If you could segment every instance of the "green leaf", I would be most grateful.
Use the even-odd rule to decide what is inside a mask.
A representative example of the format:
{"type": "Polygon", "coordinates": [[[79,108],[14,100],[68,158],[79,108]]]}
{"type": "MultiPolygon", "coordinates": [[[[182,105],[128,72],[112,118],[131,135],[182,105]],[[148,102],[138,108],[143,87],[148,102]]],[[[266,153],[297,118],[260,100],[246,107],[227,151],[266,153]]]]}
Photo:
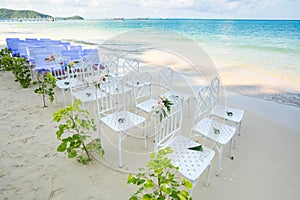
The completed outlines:
{"type": "Polygon", "coordinates": [[[191,147],[187,148],[190,150],[199,151],[201,151],[202,153],[203,149],[202,145],[198,145],[196,146],[191,147]]]}
{"type": "Polygon", "coordinates": [[[62,143],[57,147],[57,151],[60,152],[64,152],[66,150],[67,146],[67,144],[66,143],[62,143]]]}
{"type": "Polygon", "coordinates": [[[68,156],[69,158],[73,158],[77,156],[77,151],[75,150],[70,150],[72,151],[68,152],[68,156]]]}
{"type": "Polygon", "coordinates": [[[169,184],[165,183],[164,183],[160,185],[160,190],[165,193],[167,194],[171,194],[172,190],[169,184]]]}
{"type": "Polygon", "coordinates": [[[135,195],[134,195],[130,197],[129,200],[138,200],[137,196],[135,195]]]}
{"type": "Polygon", "coordinates": [[[145,184],[144,185],[145,188],[148,189],[153,188],[155,185],[153,181],[151,180],[146,180],[145,184]]]}
{"type": "Polygon", "coordinates": [[[152,196],[150,194],[146,194],[142,196],[142,200],[152,200],[152,196]]]}
{"type": "Polygon", "coordinates": [[[145,181],[144,179],[140,179],[138,180],[137,180],[136,184],[139,185],[143,184],[145,181]]]}
{"type": "Polygon", "coordinates": [[[182,184],[187,188],[185,189],[191,190],[193,187],[192,183],[186,179],[184,177],[182,180],[182,184]]]}

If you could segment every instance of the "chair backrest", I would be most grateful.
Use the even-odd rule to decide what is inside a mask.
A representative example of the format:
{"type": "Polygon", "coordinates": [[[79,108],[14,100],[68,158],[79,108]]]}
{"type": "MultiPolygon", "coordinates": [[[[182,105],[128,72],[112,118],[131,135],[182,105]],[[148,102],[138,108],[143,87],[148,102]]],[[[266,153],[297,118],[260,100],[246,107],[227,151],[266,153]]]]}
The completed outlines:
{"type": "Polygon", "coordinates": [[[139,71],[139,62],[138,60],[130,59],[126,59],[123,64],[124,72],[127,73],[132,73],[130,72],[138,73],[139,71]]]}
{"type": "Polygon", "coordinates": [[[139,84],[139,85],[135,87],[134,92],[134,99],[136,104],[137,104],[152,98],[152,83],[150,82],[151,83],[139,84]]]}
{"type": "Polygon", "coordinates": [[[194,125],[196,124],[204,118],[209,116],[210,111],[211,107],[211,96],[210,87],[208,86],[203,86],[205,87],[201,87],[197,92],[197,95],[195,103],[194,125]]]}
{"type": "Polygon", "coordinates": [[[125,101],[124,90],[123,81],[112,77],[105,77],[105,82],[100,83],[96,88],[97,92],[96,93],[96,105],[98,113],[98,119],[101,119],[101,116],[110,114],[123,110],[125,110],[125,106],[126,102],[125,101]]]}
{"type": "Polygon", "coordinates": [[[67,48],[72,44],[69,42],[62,41],[58,44],[66,46],[65,47],[65,49],[69,49],[67,48]]]}
{"type": "Polygon", "coordinates": [[[104,66],[108,68],[110,74],[116,75],[119,74],[120,69],[119,62],[119,57],[117,55],[113,54],[105,54],[102,59],[102,61],[101,61],[104,66]]]}
{"type": "Polygon", "coordinates": [[[165,90],[168,88],[172,88],[172,87],[174,84],[174,73],[175,73],[173,69],[169,67],[164,67],[166,68],[161,69],[159,73],[159,82],[161,85],[160,89],[160,93],[163,94],[169,90],[165,90]]]}
{"type": "Polygon", "coordinates": [[[54,61],[49,62],[45,59],[49,58],[50,54],[47,55],[37,55],[34,57],[35,69],[36,71],[45,70],[51,71],[52,70],[60,69],[62,67],[59,65],[54,61]]]}
{"type": "Polygon", "coordinates": [[[138,86],[139,85],[150,83],[152,82],[152,74],[148,72],[141,72],[143,73],[139,73],[134,76],[133,81],[134,81],[133,84],[134,85],[138,86]]]}
{"type": "Polygon", "coordinates": [[[29,60],[31,64],[35,63],[35,57],[39,56],[43,56],[44,58],[45,59],[49,57],[52,53],[52,51],[47,50],[46,46],[28,46],[27,49],[28,60],[29,60]]]}
{"type": "Polygon", "coordinates": [[[28,59],[27,48],[28,44],[25,42],[19,42],[16,44],[17,50],[17,52],[18,56],[28,59]]]}
{"type": "Polygon", "coordinates": [[[23,40],[13,40],[9,41],[10,50],[12,51],[12,55],[15,56],[20,56],[19,53],[19,45],[26,45],[26,42],[23,40]]]}
{"type": "Polygon", "coordinates": [[[62,57],[62,53],[60,53],[64,50],[66,50],[65,46],[61,44],[56,44],[58,45],[51,45],[47,46],[47,48],[48,50],[53,52],[53,54],[54,54],[58,57],[62,57]]]}
{"type": "Polygon", "coordinates": [[[218,77],[216,77],[212,79],[211,82],[211,86],[210,84],[211,90],[211,106],[213,107],[218,104],[219,95],[219,91],[220,81],[218,77]]]}
{"type": "Polygon", "coordinates": [[[68,48],[70,50],[75,50],[79,52],[80,56],[84,55],[83,54],[82,47],[81,45],[69,45],[68,48]]]}
{"type": "Polygon", "coordinates": [[[18,38],[6,38],[6,42],[8,50],[12,51],[13,47],[14,44],[12,43],[17,42],[21,40],[18,38]]]}
{"type": "Polygon", "coordinates": [[[64,56],[67,61],[80,60],[82,58],[81,55],[80,51],[76,50],[62,50],[61,52],[62,56],[64,56]]]}
{"type": "Polygon", "coordinates": [[[170,86],[173,85],[174,76],[174,72],[172,68],[168,67],[164,67],[166,68],[161,69],[159,75],[159,80],[162,85],[166,85],[170,86]]]}
{"type": "Polygon", "coordinates": [[[96,66],[100,64],[100,60],[99,53],[98,49],[84,49],[83,52],[83,62],[90,65],[94,65],[96,66]]]}
{"type": "Polygon", "coordinates": [[[171,106],[170,114],[169,112],[168,117],[162,119],[160,123],[155,123],[155,141],[154,150],[156,151],[164,147],[169,144],[173,140],[176,135],[180,134],[180,133],[182,126],[182,114],[183,116],[182,109],[182,104],[178,103],[171,106]]]}

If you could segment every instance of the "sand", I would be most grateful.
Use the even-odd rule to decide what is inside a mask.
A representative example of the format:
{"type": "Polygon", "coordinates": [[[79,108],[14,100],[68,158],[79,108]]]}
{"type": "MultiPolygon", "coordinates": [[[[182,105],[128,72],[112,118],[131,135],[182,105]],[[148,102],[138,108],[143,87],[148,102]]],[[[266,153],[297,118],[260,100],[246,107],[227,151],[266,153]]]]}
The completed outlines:
{"type": "MultiPolygon", "coordinates": [[[[0,124],[1,129],[0,144],[1,149],[0,172],[0,199],[127,199],[135,189],[126,185],[127,173],[120,172],[104,165],[95,159],[88,166],[84,166],[73,159],[69,159],[62,153],[57,153],[56,148],[58,144],[55,133],[56,125],[52,120],[51,114],[63,105],[61,101],[55,102],[47,108],[42,108],[42,99],[33,92],[33,88],[23,89],[15,82],[13,76],[10,72],[0,72],[1,103],[0,124]]],[[[299,123],[300,113],[298,108],[288,106],[255,98],[242,96],[232,93],[227,93],[227,103],[246,110],[240,137],[238,136],[237,147],[234,151],[235,160],[230,160],[224,152],[223,157],[223,169],[219,178],[214,175],[216,166],[214,161],[210,184],[207,188],[203,186],[205,179],[206,172],[202,175],[199,183],[193,192],[194,199],[276,199],[284,199],[295,200],[300,198],[299,188],[300,184],[300,161],[297,155],[300,150],[300,127],[299,123]]]]}

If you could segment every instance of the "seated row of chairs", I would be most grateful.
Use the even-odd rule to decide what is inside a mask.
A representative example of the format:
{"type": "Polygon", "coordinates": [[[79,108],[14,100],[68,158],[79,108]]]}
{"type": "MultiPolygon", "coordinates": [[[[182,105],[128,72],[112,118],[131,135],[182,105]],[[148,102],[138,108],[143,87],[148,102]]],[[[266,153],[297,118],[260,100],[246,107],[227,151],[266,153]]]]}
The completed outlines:
{"type": "Polygon", "coordinates": [[[66,106],[65,93],[69,89],[72,99],[80,99],[84,106],[89,103],[95,103],[97,114],[100,140],[102,137],[103,124],[116,132],[118,137],[118,157],[119,167],[123,167],[122,148],[122,142],[126,137],[130,129],[138,127],[142,130],[145,150],[147,146],[146,124],[150,122],[145,115],[150,115],[159,98],[163,96],[172,100],[173,104],[167,117],[160,120],[153,120],[155,128],[154,141],[154,151],[170,146],[174,151],[170,156],[173,164],[178,167],[181,174],[196,185],[201,174],[208,168],[206,184],[208,186],[210,168],[215,155],[215,148],[218,152],[217,175],[219,175],[224,147],[229,143],[229,156],[233,158],[231,154],[237,131],[240,132],[244,111],[219,104],[220,82],[218,78],[212,79],[209,85],[199,88],[195,97],[193,122],[189,137],[181,134],[182,130],[185,101],[188,105],[187,113],[189,114],[191,95],[171,89],[174,82],[174,76],[178,75],[171,67],[162,68],[159,73],[159,80],[157,84],[160,88],[159,96],[153,94],[154,81],[151,72],[140,72],[140,62],[134,59],[122,58],[112,54],[104,55],[101,61],[98,49],[84,49],[80,46],[74,46],[60,41],[27,39],[23,41],[16,38],[7,38],[7,47],[12,51],[13,55],[25,57],[35,66],[35,70],[50,70],[57,80],[57,87],[62,90],[64,102],[66,106]],[[214,143],[211,147],[202,144],[205,139],[214,143]],[[70,67],[69,62],[75,60],[79,62],[70,67]],[[56,55],[55,61],[51,60],[50,54],[56,55]],[[132,98],[132,104],[128,105],[128,98],[132,98]],[[131,112],[129,106],[135,106],[131,112]],[[201,147],[202,151],[194,150],[201,147]],[[219,119],[226,120],[224,124],[219,119]],[[48,57],[51,61],[44,59],[48,57]],[[26,50],[25,55],[24,46],[26,50]]]}
{"type": "Polygon", "coordinates": [[[80,45],[71,45],[71,43],[59,40],[54,40],[43,38],[39,39],[33,38],[27,38],[24,40],[17,38],[6,38],[7,47],[11,51],[13,56],[22,57],[28,60],[31,65],[35,71],[47,70],[49,71],[56,70],[62,67],[65,68],[68,63],[75,60],[78,61],[83,61],[85,57],[89,56],[93,54],[94,58],[93,59],[99,61],[98,52],[96,57],[94,52],[98,49],[85,49],[80,45]]]}
{"type": "MultiPolygon", "coordinates": [[[[190,98],[190,95],[170,89],[172,84],[171,78],[176,72],[169,67],[161,69],[159,75],[160,96],[166,96],[170,99],[175,96],[174,103],[168,117],[163,119],[159,124],[154,123],[155,126],[154,151],[169,146],[174,150],[170,157],[174,165],[179,167],[179,172],[193,183],[193,187],[196,185],[201,174],[208,168],[208,173],[206,183],[207,186],[209,182],[210,167],[215,155],[213,148],[218,151],[217,176],[220,173],[223,150],[226,145],[230,142],[229,152],[230,158],[233,158],[231,154],[233,144],[236,134],[236,127],[231,124],[226,124],[216,120],[214,116],[237,124],[240,132],[241,122],[244,114],[243,110],[221,105],[218,105],[219,93],[219,79],[214,77],[209,86],[202,87],[198,90],[195,99],[195,105],[193,123],[189,138],[181,134],[182,129],[184,108],[183,103],[190,98]],[[209,147],[200,144],[204,137],[215,144],[209,147]],[[201,145],[202,151],[191,150],[192,147],[196,147],[201,145]]],[[[147,137],[146,128],[147,118],[143,113],[150,114],[158,99],[153,94],[153,78],[151,73],[147,72],[139,72],[138,61],[129,59],[122,63],[124,64],[129,62],[132,70],[125,70],[129,68],[124,67],[118,77],[114,72],[104,70],[96,76],[105,75],[106,80],[95,89],[95,85],[84,84],[80,91],[77,86],[71,87],[71,91],[73,98],[78,98],[85,102],[96,102],[97,113],[99,128],[99,137],[102,137],[103,124],[118,134],[118,151],[119,167],[123,167],[122,150],[122,142],[128,134],[128,131],[132,128],[138,127],[142,129],[145,149],[147,148],[147,137]],[[126,93],[134,97],[134,112],[129,111],[127,104],[126,93]],[[125,76],[133,72],[134,76],[125,76]]]]}

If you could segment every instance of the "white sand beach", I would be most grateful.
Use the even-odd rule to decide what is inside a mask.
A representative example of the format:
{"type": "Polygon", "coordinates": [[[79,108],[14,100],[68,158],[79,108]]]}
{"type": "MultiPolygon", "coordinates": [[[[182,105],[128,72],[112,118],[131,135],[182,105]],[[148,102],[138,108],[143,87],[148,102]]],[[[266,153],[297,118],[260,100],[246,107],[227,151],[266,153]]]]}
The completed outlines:
{"type": "MultiPolygon", "coordinates": [[[[121,172],[105,165],[95,159],[85,167],[74,159],[68,159],[65,154],[56,152],[58,143],[55,133],[57,124],[52,121],[52,113],[63,105],[60,92],[57,90],[58,101],[46,108],[42,108],[42,99],[33,92],[34,86],[23,90],[15,81],[11,72],[4,72],[0,71],[0,92],[1,96],[0,123],[1,130],[0,141],[1,154],[0,161],[0,199],[85,199],[89,200],[128,199],[136,189],[127,185],[127,173],[121,172]]],[[[298,189],[300,185],[300,160],[298,154],[300,150],[300,112],[299,108],[268,101],[231,92],[226,92],[226,103],[231,106],[244,109],[245,113],[240,136],[237,137],[237,145],[234,151],[234,160],[230,160],[227,155],[228,147],[226,147],[223,156],[223,169],[219,177],[215,176],[217,158],[214,159],[209,187],[204,187],[206,172],[202,175],[199,183],[193,191],[193,199],[197,200],[202,199],[263,200],[268,199],[279,200],[283,199],[294,200],[300,199],[300,193],[298,189]]],[[[277,82],[266,75],[253,80],[254,74],[250,74],[244,71],[235,71],[235,76],[230,76],[230,66],[222,69],[217,61],[220,76],[225,87],[242,86],[238,89],[250,95],[252,88],[242,88],[243,85],[255,85],[259,79],[262,84],[272,82],[274,87],[279,85],[283,87],[287,82],[277,82]]],[[[75,35],[56,35],[57,39],[70,38],[86,40],[88,36],[79,38],[75,35]]],[[[52,37],[49,33],[31,34],[32,37],[52,37]]],[[[139,162],[127,161],[127,163],[140,167],[139,162]]],[[[20,34],[20,38],[24,38],[27,34],[20,34]]],[[[144,159],[147,159],[148,154],[144,154],[144,159]]],[[[263,92],[256,88],[258,94],[263,92]]],[[[1,41],[0,46],[6,45],[1,41]]],[[[294,83],[295,90],[299,89],[294,83]]]]}
{"type": "MultiPolygon", "coordinates": [[[[21,89],[10,72],[0,72],[1,102],[0,125],[2,133],[0,137],[1,145],[1,169],[0,173],[1,199],[127,199],[134,190],[126,184],[127,174],[113,170],[94,159],[88,166],[84,166],[73,159],[68,159],[64,154],[55,152],[58,142],[55,135],[56,125],[52,120],[51,114],[57,110],[62,103],[55,103],[47,108],[41,108],[42,100],[33,92],[33,88],[21,89]]],[[[227,104],[245,109],[245,117],[243,122],[241,134],[238,138],[237,147],[234,151],[235,160],[230,160],[224,152],[223,157],[223,169],[219,177],[214,176],[215,164],[214,162],[209,188],[204,187],[205,174],[202,175],[201,180],[193,192],[194,199],[278,199],[284,199],[295,200],[300,198],[299,188],[300,184],[300,161],[297,155],[300,149],[299,143],[300,139],[300,128],[299,124],[300,112],[298,108],[282,105],[260,99],[228,93],[227,104]]]]}

